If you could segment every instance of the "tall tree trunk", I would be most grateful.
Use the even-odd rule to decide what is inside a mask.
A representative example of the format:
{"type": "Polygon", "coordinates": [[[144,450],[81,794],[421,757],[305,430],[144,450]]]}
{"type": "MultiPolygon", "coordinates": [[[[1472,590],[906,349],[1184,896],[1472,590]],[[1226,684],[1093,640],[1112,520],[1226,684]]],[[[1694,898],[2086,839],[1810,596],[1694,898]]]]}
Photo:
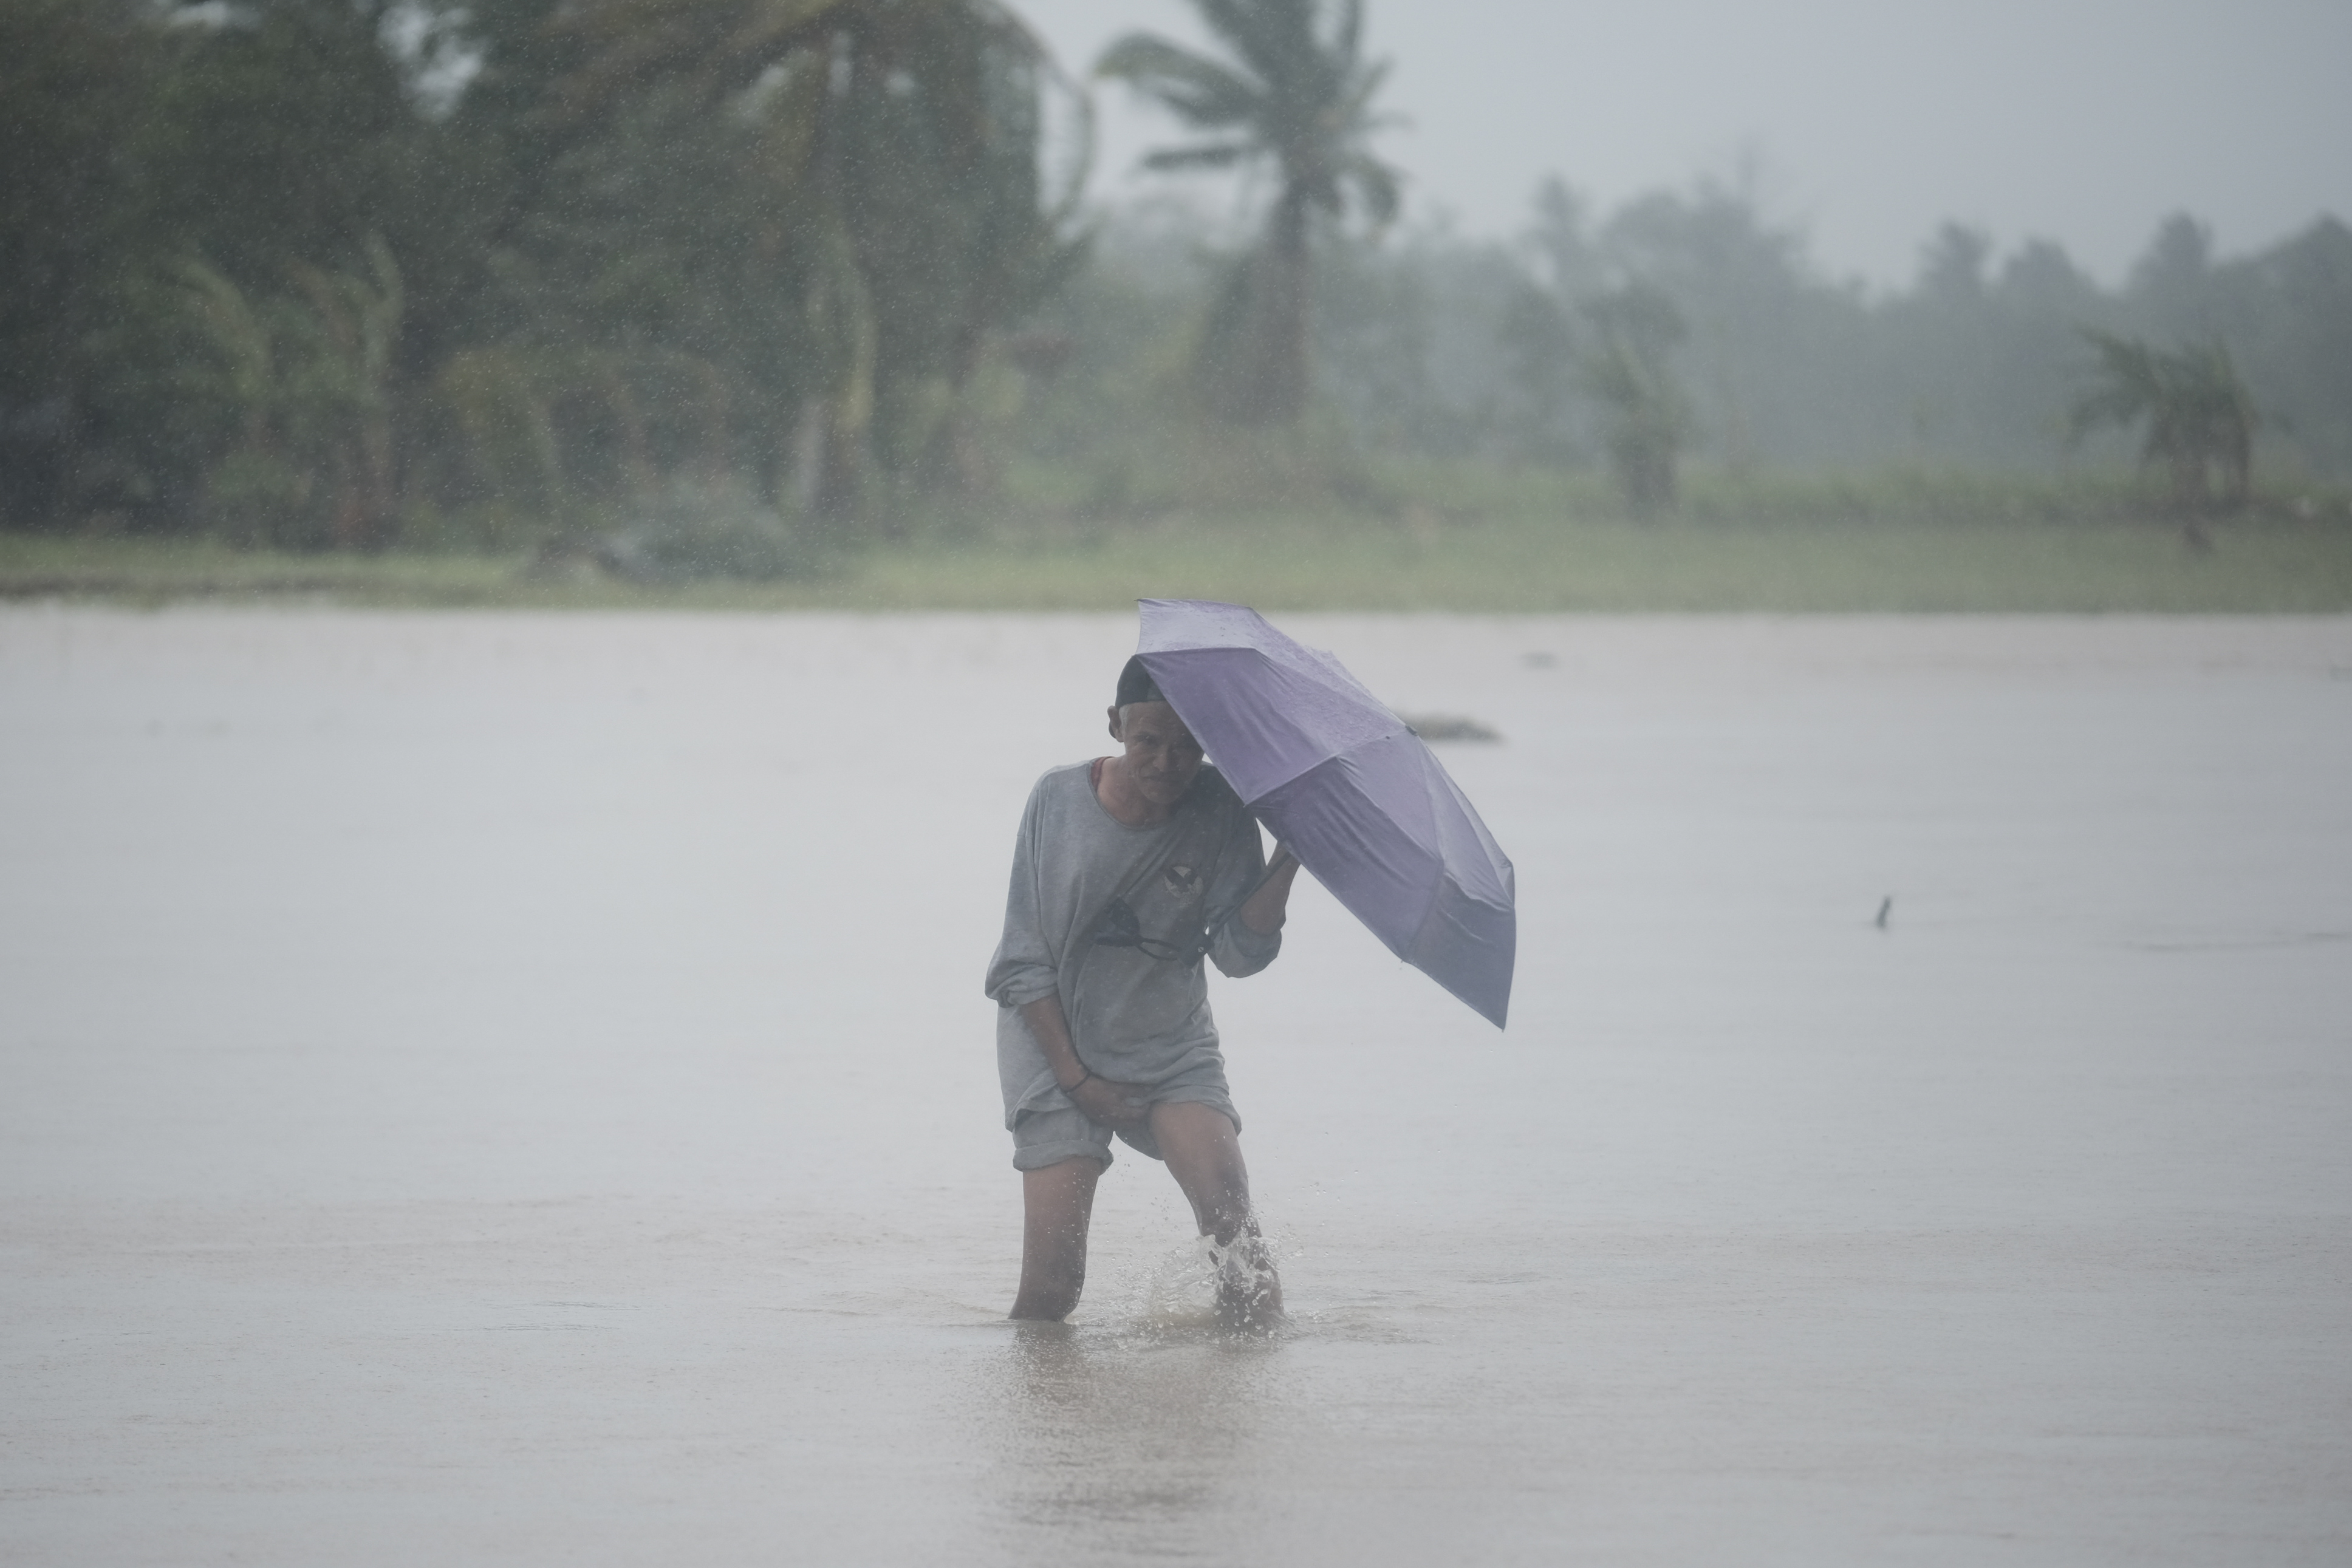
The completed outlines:
{"type": "Polygon", "coordinates": [[[2184,444],[2169,452],[2168,463],[2173,505],[2182,515],[2193,517],[2209,509],[2210,502],[2206,456],[2202,451],[2188,447],[2184,444]]]}
{"type": "Polygon", "coordinates": [[[1286,190],[1273,212],[1258,278],[1258,357],[1253,379],[1253,416],[1269,423],[1294,423],[1305,411],[1309,389],[1308,334],[1311,283],[1307,208],[1302,193],[1286,190]]]}
{"type": "Polygon", "coordinates": [[[380,549],[393,542],[397,508],[393,420],[387,404],[371,410],[362,420],[358,441],[362,497],[362,520],[359,530],[361,549],[380,549]]]}
{"type": "Polygon", "coordinates": [[[974,403],[987,339],[981,317],[975,311],[958,330],[950,357],[948,382],[950,402],[919,467],[931,488],[969,499],[989,490],[991,478],[974,403]]]}
{"type": "Polygon", "coordinates": [[[791,489],[801,514],[828,529],[845,529],[862,512],[878,369],[879,332],[872,296],[844,209],[841,170],[843,119],[862,71],[871,74],[878,62],[862,57],[854,36],[845,28],[831,37],[828,84],[817,122],[813,165],[821,199],[819,250],[814,278],[804,305],[824,363],[824,385],[804,397],[792,440],[795,470],[791,489]]]}
{"type": "Polygon", "coordinates": [[[1310,277],[1307,214],[1304,200],[1286,193],[1276,204],[1261,242],[1230,276],[1213,306],[1194,369],[1205,407],[1213,416],[1233,423],[1286,425],[1296,422],[1306,407],[1309,382],[1307,347],[1310,277]]]}

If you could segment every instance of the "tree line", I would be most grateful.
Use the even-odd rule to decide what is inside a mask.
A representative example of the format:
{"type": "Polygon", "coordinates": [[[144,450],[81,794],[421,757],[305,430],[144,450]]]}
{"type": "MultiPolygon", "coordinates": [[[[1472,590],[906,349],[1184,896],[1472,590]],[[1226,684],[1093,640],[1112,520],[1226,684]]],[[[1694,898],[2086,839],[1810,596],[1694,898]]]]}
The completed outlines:
{"type": "Polygon", "coordinates": [[[716,551],[734,570],[792,570],[806,541],[882,531],[925,505],[964,506],[1005,487],[1103,513],[1148,503],[1154,460],[1193,484],[1315,453],[1343,505],[1378,457],[1609,469],[1637,512],[1672,507],[1678,466],[2048,469],[2108,424],[2131,430],[2183,506],[2244,493],[2257,441],[2274,470],[2352,476],[2352,231],[2330,218],[2258,255],[2222,259],[2195,220],[2168,219],[2123,287],[2103,287],[2042,240],[2000,256],[1985,235],[1954,225],[1931,237],[1914,283],[1887,293],[1833,277],[1737,183],[1706,182],[1598,212],[1554,180],[1509,242],[1398,227],[1405,185],[1377,152],[1386,66],[1366,54],[1362,0],[1192,0],[1213,42],[1202,52],[1143,33],[1117,41],[1090,74],[1158,103],[1190,137],[1147,158],[1157,172],[1260,170],[1260,200],[1237,225],[1081,208],[1089,98],[999,0],[0,0],[0,524],[192,530],[258,545],[361,548],[440,537],[509,544],[615,508],[673,518],[668,548],[716,551]]]}
{"type": "Polygon", "coordinates": [[[557,516],[593,497],[692,486],[740,494],[747,507],[845,524],[871,512],[874,491],[949,491],[978,485],[1002,338],[1080,262],[1075,174],[1049,180],[1053,65],[1017,16],[987,0],[472,0],[461,8],[386,0],[4,0],[0,27],[0,517],[17,521],[97,516],[289,546],[381,545],[421,506],[557,516]]]}
{"type": "MultiPolygon", "coordinates": [[[[2165,219],[2121,287],[2102,287],[2052,241],[2032,240],[2001,256],[1984,233],[1951,225],[1929,238],[1908,287],[1879,291],[1832,277],[1752,193],[1722,181],[1643,195],[1599,215],[1556,181],[1538,193],[1523,236],[1507,244],[1429,233],[1336,254],[1318,329],[1328,389],[1363,437],[1391,449],[1543,463],[1614,463],[1635,496],[1664,489],[1663,454],[1695,455],[1728,469],[1915,466],[2044,474],[2084,459],[2084,439],[2111,415],[2144,440],[2179,440],[2184,402],[2231,401],[2244,429],[2191,442],[2212,459],[2217,499],[2234,484],[2220,454],[2255,435],[2273,473],[2323,483],[2352,477],[2352,230],[2330,216],[2252,256],[2217,256],[2209,228],[2186,214],[2165,219]],[[2177,424],[2149,416],[2148,396],[2165,404],[2177,424]]],[[[2132,454],[2119,445],[2086,454],[2104,462],[2132,454]]]]}

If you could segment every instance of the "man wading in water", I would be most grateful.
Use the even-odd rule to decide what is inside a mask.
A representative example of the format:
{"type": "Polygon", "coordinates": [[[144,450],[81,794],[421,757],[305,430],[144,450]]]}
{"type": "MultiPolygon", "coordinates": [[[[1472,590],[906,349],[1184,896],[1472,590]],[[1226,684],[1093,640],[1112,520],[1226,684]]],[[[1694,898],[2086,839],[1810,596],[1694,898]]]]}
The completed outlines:
{"type": "Polygon", "coordinates": [[[1012,1317],[1059,1322],[1076,1307],[1082,1289],[1091,1204],[1114,1134],[1168,1166],[1220,1253],[1220,1315],[1232,1326],[1268,1323],[1281,1313],[1279,1285],[1250,1206],[1245,1168],[1202,967],[1203,955],[1230,977],[1255,975],[1276,958],[1297,861],[1283,851],[1266,870],[1256,824],[1136,658],[1122,671],[1109,718],[1118,755],[1049,771],[1033,789],[1020,827],[1003,937],[988,972],[986,993],[1000,1005],[997,1054],[1016,1168],[1023,1173],[1025,1217],[1022,1279],[1012,1317]]]}

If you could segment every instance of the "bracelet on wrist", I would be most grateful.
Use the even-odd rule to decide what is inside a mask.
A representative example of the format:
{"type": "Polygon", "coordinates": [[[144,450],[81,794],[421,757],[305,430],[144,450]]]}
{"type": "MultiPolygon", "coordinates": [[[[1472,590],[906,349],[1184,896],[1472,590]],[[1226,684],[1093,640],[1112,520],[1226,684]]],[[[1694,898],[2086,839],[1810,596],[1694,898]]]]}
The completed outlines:
{"type": "Polygon", "coordinates": [[[1066,1086],[1060,1085],[1057,1080],[1057,1087],[1066,1095],[1074,1095],[1077,1090],[1083,1087],[1086,1082],[1096,1076],[1090,1070],[1082,1068],[1082,1075],[1077,1081],[1066,1086]]]}

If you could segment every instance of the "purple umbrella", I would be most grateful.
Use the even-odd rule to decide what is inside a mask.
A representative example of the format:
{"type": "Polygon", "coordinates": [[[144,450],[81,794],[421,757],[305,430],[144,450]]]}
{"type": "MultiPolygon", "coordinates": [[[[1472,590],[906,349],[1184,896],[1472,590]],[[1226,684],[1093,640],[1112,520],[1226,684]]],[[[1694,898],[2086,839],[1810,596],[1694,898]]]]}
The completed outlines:
{"type": "Polygon", "coordinates": [[[1245,607],[1208,601],[1144,600],[1139,653],[1150,674],[1242,800],[1323,884],[1395,953],[1500,1028],[1507,1017],[1516,949],[1514,870],[1470,804],[1422,740],[1326,652],[1304,648],[1245,607]]]}

